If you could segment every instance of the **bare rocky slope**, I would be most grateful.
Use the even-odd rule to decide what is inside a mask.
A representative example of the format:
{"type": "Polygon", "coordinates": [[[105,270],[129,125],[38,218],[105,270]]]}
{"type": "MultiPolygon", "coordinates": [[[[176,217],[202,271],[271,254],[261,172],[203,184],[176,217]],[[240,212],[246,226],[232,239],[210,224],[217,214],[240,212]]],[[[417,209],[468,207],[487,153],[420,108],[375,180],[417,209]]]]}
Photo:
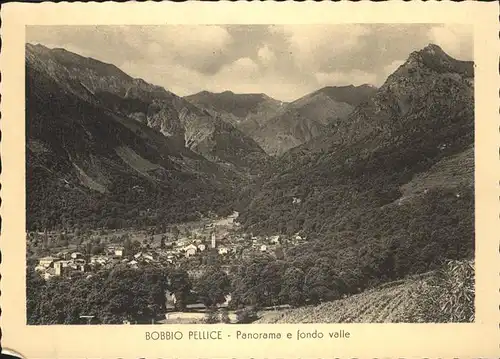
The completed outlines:
{"type": "Polygon", "coordinates": [[[336,122],[344,120],[349,116],[356,106],[368,100],[375,92],[377,88],[367,85],[357,86],[326,87],[309,94],[290,103],[278,114],[265,122],[250,134],[270,155],[280,155],[289,150],[313,139],[325,133],[329,126],[335,126],[336,122]]]}
{"type": "Polygon", "coordinates": [[[230,91],[225,91],[221,93],[215,93],[207,91],[203,91],[183,98],[202,108],[215,116],[219,116],[223,120],[232,124],[250,137],[255,130],[267,122],[270,118],[283,111],[286,103],[272,98],[264,94],[237,94],[230,91]]]}

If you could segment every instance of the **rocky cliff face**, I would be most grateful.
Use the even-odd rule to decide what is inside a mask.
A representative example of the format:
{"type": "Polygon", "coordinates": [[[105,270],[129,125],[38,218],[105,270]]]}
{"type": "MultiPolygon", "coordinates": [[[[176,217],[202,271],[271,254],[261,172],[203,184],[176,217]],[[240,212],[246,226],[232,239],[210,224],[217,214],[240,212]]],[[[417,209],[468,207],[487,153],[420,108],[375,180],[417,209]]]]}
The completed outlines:
{"type": "Polygon", "coordinates": [[[332,126],[333,131],[313,143],[304,145],[310,149],[316,148],[322,150],[333,149],[341,144],[349,145],[370,138],[375,138],[379,141],[397,141],[409,135],[423,136],[425,130],[432,131],[435,138],[440,137],[445,141],[450,138],[452,133],[459,133],[469,136],[473,130],[473,121],[469,120],[473,116],[474,94],[473,63],[454,59],[449,56],[439,47],[431,44],[423,49],[411,54],[406,62],[390,75],[381,88],[365,103],[357,107],[345,121],[339,121],[332,126]]]}
{"type": "Polygon", "coordinates": [[[277,114],[283,111],[287,103],[272,98],[264,94],[236,94],[230,91],[225,91],[221,93],[215,93],[207,91],[204,91],[185,97],[188,101],[229,123],[233,125],[247,135],[252,136],[253,132],[277,114]]]}
{"type": "Polygon", "coordinates": [[[355,106],[366,101],[375,93],[376,89],[367,85],[362,86],[326,87],[307,95],[292,102],[285,107],[283,111],[263,124],[252,133],[253,138],[271,155],[280,155],[292,148],[296,147],[313,139],[325,133],[329,127],[334,126],[338,121],[345,120],[353,110],[355,106]]]}
{"type": "Polygon", "coordinates": [[[161,87],[150,84],[141,79],[134,79],[113,65],[104,63],[90,58],[86,58],[62,49],[49,49],[40,45],[32,45],[28,44],[26,49],[27,53],[26,57],[32,67],[46,74],[73,93],[93,103],[145,124],[158,131],[178,144],[183,145],[195,151],[206,149],[210,152],[198,152],[211,160],[226,164],[236,169],[240,168],[244,172],[252,172],[257,161],[265,160],[266,155],[254,141],[248,138],[242,139],[245,135],[240,131],[226,130],[219,132],[224,128],[220,124],[221,119],[217,119],[208,112],[199,108],[161,87]],[[203,145],[207,141],[213,141],[214,137],[224,142],[224,151],[220,150],[216,153],[209,150],[209,146],[203,145]],[[231,162],[228,158],[234,158],[234,152],[238,152],[242,156],[237,164],[231,162]],[[233,150],[230,143],[234,143],[239,147],[233,150]]]}

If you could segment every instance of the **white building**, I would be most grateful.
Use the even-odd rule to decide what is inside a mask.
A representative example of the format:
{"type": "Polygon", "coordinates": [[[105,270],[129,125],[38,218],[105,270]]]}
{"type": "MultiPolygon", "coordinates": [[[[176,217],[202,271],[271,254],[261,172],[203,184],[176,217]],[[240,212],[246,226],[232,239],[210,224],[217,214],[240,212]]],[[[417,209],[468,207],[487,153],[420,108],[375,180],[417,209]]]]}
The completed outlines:
{"type": "Polygon", "coordinates": [[[58,262],[54,262],[54,268],[55,272],[54,275],[57,276],[61,276],[62,274],[62,267],[63,269],[62,261],[56,261],[58,262]]]}
{"type": "Polygon", "coordinates": [[[278,235],[273,235],[275,236],[271,236],[269,240],[270,240],[270,243],[275,244],[279,244],[280,242],[280,236],[278,235]]]}
{"type": "Polygon", "coordinates": [[[122,257],[124,252],[123,248],[116,248],[114,251],[114,255],[117,256],[122,257]]]}
{"type": "Polygon", "coordinates": [[[218,252],[220,255],[224,255],[228,253],[229,252],[228,248],[224,247],[220,247],[218,248],[218,252]]]}
{"type": "Polygon", "coordinates": [[[211,246],[212,248],[216,248],[216,239],[215,232],[212,232],[211,237],[211,246]]]}
{"type": "Polygon", "coordinates": [[[48,257],[44,257],[39,259],[39,266],[47,268],[48,267],[54,262],[55,258],[50,256],[48,257]]]}
{"type": "Polygon", "coordinates": [[[144,259],[148,260],[149,261],[154,261],[155,259],[153,255],[149,253],[147,253],[143,255],[144,259]]]}
{"type": "Polygon", "coordinates": [[[83,258],[83,254],[79,252],[74,252],[71,254],[71,258],[75,259],[82,258],[83,258]]]}
{"type": "Polygon", "coordinates": [[[206,245],[204,244],[199,244],[198,246],[198,250],[203,251],[206,249],[206,245]]]}
{"type": "Polygon", "coordinates": [[[197,247],[195,245],[191,244],[187,246],[184,249],[186,257],[189,257],[196,254],[197,250],[197,247]]]}
{"type": "Polygon", "coordinates": [[[264,244],[260,246],[260,251],[263,252],[267,251],[267,246],[264,244]]]}

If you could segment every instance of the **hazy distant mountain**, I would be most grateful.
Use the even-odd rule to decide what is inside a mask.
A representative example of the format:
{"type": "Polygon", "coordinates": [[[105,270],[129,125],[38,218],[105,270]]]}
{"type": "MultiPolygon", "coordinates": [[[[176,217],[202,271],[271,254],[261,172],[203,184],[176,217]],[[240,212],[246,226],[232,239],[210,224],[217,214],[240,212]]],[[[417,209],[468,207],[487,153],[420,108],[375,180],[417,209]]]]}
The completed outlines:
{"type": "Polygon", "coordinates": [[[211,113],[234,125],[246,134],[251,136],[254,131],[267,122],[271,118],[282,111],[286,105],[286,103],[272,98],[264,94],[236,94],[230,91],[225,91],[221,93],[216,93],[205,91],[185,97],[185,99],[211,113]]]}
{"type": "Polygon", "coordinates": [[[57,81],[66,83],[70,91],[92,102],[133,119],[159,131],[164,135],[213,161],[244,171],[252,171],[266,156],[264,152],[254,141],[232,126],[159,86],[152,85],[140,79],[134,79],[113,65],[104,63],[90,58],[86,58],[62,49],[49,49],[40,45],[28,45],[28,54],[34,66],[42,67],[57,81]]]}
{"type": "Polygon", "coordinates": [[[473,63],[453,59],[435,45],[430,45],[419,51],[413,52],[405,63],[396,70],[368,101],[362,103],[345,119],[337,122],[332,131],[292,150],[276,160],[274,169],[261,186],[257,188],[239,218],[247,229],[256,232],[303,233],[327,241],[322,248],[310,245],[289,253],[291,260],[305,261],[310,251],[321,251],[331,261],[336,258],[343,263],[338,270],[363,272],[363,263],[370,262],[380,266],[380,275],[400,277],[408,273],[428,270],[443,259],[471,257],[474,250],[474,179],[473,175],[474,141],[474,92],[473,63]]]}
{"type": "MultiPolygon", "coordinates": [[[[41,46],[26,45],[26,87],[27,213],[28,229],[57,226],[98,226],[115,227],[147,224],[155,221],[172,222],[192,218],[211,210],[223,210],[225,204],[232,201],[232,185],[239,179],[234,171],[227,170],[185,147],[181,133],[188,133],[190,129],[185,118],[172,109],[172,119],[170,128],[163,127],[163,134],[155,129],[152,122],[158,112],[152,109],[156,99],[177,99],[163,89],[129,77],[114,66],[78,56],[64,50],[50,50],[41,46]],[[145,111],[150,127],[128,115],[138,113],[145,111]]],[[[165,111],[169,108],[161,102],[165,111]]],[[[207,143],[201,140],[197,145],[207,143]]]]}
{"type": "Polygon", "coordinates": [[[270,154],[279,155],[294,147],[298,146],[324,133],[329,126],[340,120],[344,119],[353,111],[354,107],[366,101],[376,92],[376,88],[366,85],[356,87],[351,85],[340,87],[325,87],[288,104],[285,110],[266,122],[258,129],[252,133],[253,138],[270,154]]]}

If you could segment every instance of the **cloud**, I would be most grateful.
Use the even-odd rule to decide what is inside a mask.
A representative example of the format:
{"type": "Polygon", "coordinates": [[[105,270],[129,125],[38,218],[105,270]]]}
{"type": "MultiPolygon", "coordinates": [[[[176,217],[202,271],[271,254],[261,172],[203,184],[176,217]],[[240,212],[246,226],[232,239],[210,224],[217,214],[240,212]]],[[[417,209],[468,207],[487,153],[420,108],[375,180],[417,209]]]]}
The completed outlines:
{"type": "Polygon", "coordinates": [[[241,81],[245,79],[250,79],[256,77],[259,73],[259,69],[257,64],[251,59],[247,57],[245,57],[237,60],[230,64],[225,66],[219,71],[217,75],[223,78],[236,80],[241,81]]]}
{"type": "Polygon", "coordinates": [[[466,25],[454,24],[452,25],[440,25],[432,27],[429,32],[431,42],[438,44],[446,52],[451,56],[463,60],[473,60],[473,33],[471,25],[466,25]]]}
{"type": "Polygon", "coordinates": [[[257,55],[261,63],[265,66],[270,66],[274,65],[277,59],[275,53],[270,49],[269,45],[264,45],[263,47],[259,48],[258,52],[257,50],[257,55]]]}
{"type": "Polygon", "coordinates": [[[281,27],[281,30],[285,35],[290,45],[290,52],[296,61],[298,68],[321,68],[323,64],[333,58],[339,53],[357,46],[360,38],[368,33],[367,27],[361,25],[356,24],[352,25],[286,25],[281,27]]]}
{"type": "Polygon", "coordinates": [[[389,76],[397,70],[405,61],[401,60],[396,60],[384,67],[382,73],[378,76],[376,81],[374,84],[378,86],[381,86],[389,76]]]}
{"type": "Polygon", "coordinates": [[[370,73],[358,70],[354,70],[347,72],[328,72],[330,73],[321,72],[315,73],[315,77],[319,86],[322,87],[332,85],[340,86],[351,85],[357,86],[365,84],[371,84],[373,85],[377,83],[377,74],[373,73],[370,73]]]}
{"type": "Polygon", "coordinates": [[[131,75],[161,86],[181,96],[204,90],[219,92],[224,91],[264,93],[281,100],[290,101],[298,98],[323,86],[371,83],[380,86],[399,65],[404,62],[412,51],[418,50],[430,43],[436,43],[452,56],[461,59],[472,59],[473,28],[462,25],[437,24],[338,24],[334,25],[172,25],[148,26],[27,26],[26,31],[27,42],[41,43],[50,47],[63,47],[70,51],[115,65],[131,75]]]}

